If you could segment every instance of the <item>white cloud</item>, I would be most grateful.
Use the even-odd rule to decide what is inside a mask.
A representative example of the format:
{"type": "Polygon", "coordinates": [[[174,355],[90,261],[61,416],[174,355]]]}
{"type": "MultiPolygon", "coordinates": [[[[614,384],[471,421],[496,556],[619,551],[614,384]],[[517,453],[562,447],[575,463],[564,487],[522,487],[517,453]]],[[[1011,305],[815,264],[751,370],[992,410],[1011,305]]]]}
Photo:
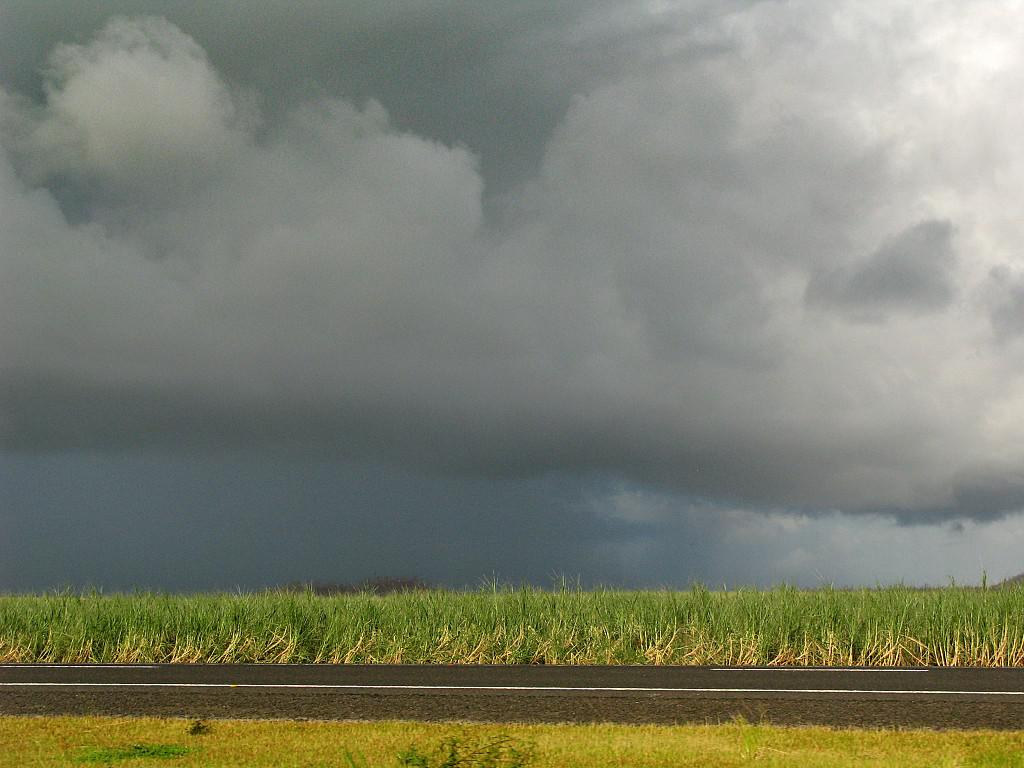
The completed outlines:
{"type": "Polygon", "coordinates": [[[47,112],[28,142],[34,173],[74,174],[97,182],[109,191],[132,193],[165,191],[215,171],[236,143],[244,142],[245,101],[236,99],[208,62],[204,51],[189,37],[167,21],[157,18],[134,20],[113,19],[93,41],[86,45],[60,45],[53,51],[46,74],[47,112]]]}

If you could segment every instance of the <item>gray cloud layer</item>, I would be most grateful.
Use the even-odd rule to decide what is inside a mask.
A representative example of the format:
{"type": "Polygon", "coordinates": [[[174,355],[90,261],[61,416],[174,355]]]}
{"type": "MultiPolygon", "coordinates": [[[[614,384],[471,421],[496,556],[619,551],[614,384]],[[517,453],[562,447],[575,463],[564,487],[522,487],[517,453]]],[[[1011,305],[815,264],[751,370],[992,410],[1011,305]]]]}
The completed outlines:
{"type": "MultiPolygon", "coordinates": [[[[22,69],[32,56],[6,53],[0,112],[0,437],[8,451],[271,444],[454,472],[602,471],[718,500],[759,505],[994,516],[1021,507],[1019,430],[1024,404],[1012,289],[1006,289],[1024,238],[1016,207],[1024,185],[1017,95],[1024,79],[1020,15],[998,2],[977,2],[969,15],[952,2],[793,2],[677,7],[596,6],[586,16],[524,14],[516,35],[497,35],[508,17],[451,5],[432,15],[436,45],[443,45],[439,18],[459,53],[436,78],[410,66],[369,75],[375,51],[364,51],[357,94],[334,88],[340,69],[323,86],[286,90],[271,56],[250,83],[215,62],[246,62],[240,41],[189,28],[190,18],[122,17],[52,51],[39,84],[22,69]],[[420,110],[424,79],[491,91],[563,48],[600,52],[600,66],[542,74],[532,88],[513,89],[536,119],[483,111],[464,140],[441,100],[420,110]],[[480,45],[481,66],[457,41],[462,30],[480,45]],[[494,149],[521,138],[530,147],[494,149]]],[[[354,27],[394,36],[403,24],[368,7],[351,11],[354,27]]]]}
{"type": "Polygon", "coordinates": [[[923,313],[939,311],[948,307],[956,294],[952,280],[952,271],[955,265],[952,243],[953,228],[948,221],[931,220],[919,223],[885,241],[867,261],[852,268],[840,268],[813,275],[808,284],[807,297],[809,304],[846,310],[850,317],[883,320],[887,313],[900,311],[923,313]]]}

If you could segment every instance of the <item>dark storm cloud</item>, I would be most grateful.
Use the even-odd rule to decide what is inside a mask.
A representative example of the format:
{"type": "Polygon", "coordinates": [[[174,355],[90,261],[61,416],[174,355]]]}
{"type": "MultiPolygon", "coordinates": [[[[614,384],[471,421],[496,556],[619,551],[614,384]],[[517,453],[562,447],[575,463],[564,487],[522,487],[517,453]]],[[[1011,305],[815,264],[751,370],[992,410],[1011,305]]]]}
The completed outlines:
{"type": "Polygon", "coordinates": [[[1024,278],[1005,265],[992,268],[988,294],[990,310],[990,321],[996,337],[1000,342],[1007,342],[1019,338],[1024,332],[1024,278]]]}
{"type": "Polygon", "coordinates": [[[1020,515],[1024,509],[1024,479],[1017,464],[994,463],[990,466],[966,468],[957,473],[951,480],[950,502],[934,507],[901,508],[890,506],[865,511],[876,515],[894,518],[900,525],[913,527],[940,524],[948,524],[957,530],[962,529],[966,517],[985,524],[1020,515]]]}
{"type": "Polygon", "coordinates": [[[996,2],[980,2],[968,17],[953,3],[936,0],[869,11],[857,2],[592,4],[582,13],[566,5],[400,4],[265,6],[244,15],[222,6],[75,5],[66,16],[46,16],[47,4],[0,4],[0,439],[7,451],[209,451],[250,446],[502,479],[557,473],[601,473],[741,507],[992,515],[992,495],[974,491],[971,467],[1024,466],[1016,428],[1024,415],[1017,383],[1023,365],[991,338],[1002,321],[998,304],[967,301],[1024,242],[1016,207],[1024,182],[1016,95],[1024,81],[1017,16],[996,2]]]}
{"type": "Polygon", "coordinates": [[[339,465],[281,454],[257,454],[190,457],[154,454],[125,458],[100,455],[53,454],[44,459],[4,458],[0,470],[9,475],[4,497],[5,535],[0,543],[0,590],[92,585],[109,589],[152,588],[180,590],[258,588],[311,580],[353,584],[371,576],[418,578],[454,586],[478,586],[481,578],[550,585],[560,575],[586,575],[589,582],[625,583],[630,577],[619,562],[594,565],[594,553],[609,545],[611,525],[595,525],[591,511],[573,505],[575,484],[554,476],[523,482],[428,477],[369,464],[339,465]]]}
{"type": "Polygon", "coordinates": [[[166,590],[255,589],[301,581],[356,582],[373,576],[418,578],[455,587],[476,587],[490,579],[550,587],[561,582],[628,587],[684,586],[698,580],[712,587],[788,583],[808,586],[889,583],[942,584],[975,582],[986,569],[991,582],[1017,573],[1024,519],[909,528],[882,517],[801,514],[716,506],[667,493],[592,477],[553,475],[525,480],[429,476],[366,463],[340,464],[280,454],[257,453],[185,456],[155,453],[126,457],[72,452],[0,457],[4,536],[0,537],[0,591],[95,587],[109,591],[152,588],[166,590]]]}
{"type": "Polygon", "coordinates": [[[955,509],[970,509],[974,517],[992,519],[1001,517],[1024,509],[1024,474],[1020,467],[1009,466],[957,480],[954,491],[956,503],[955,509]]]}
{"type": "Polygon", "coordinates": [[[812,306],[837,308],[854,318],[879,319],[891,312],[923,313],[941,311],[954,299],[953,272],[955,257],[952,243],[954,231],[950,222],[933,220],[921,222],[886,240],[866,261],[851,268],[843,268],[813,274],[807,290],[807,301],[812,306]]]}

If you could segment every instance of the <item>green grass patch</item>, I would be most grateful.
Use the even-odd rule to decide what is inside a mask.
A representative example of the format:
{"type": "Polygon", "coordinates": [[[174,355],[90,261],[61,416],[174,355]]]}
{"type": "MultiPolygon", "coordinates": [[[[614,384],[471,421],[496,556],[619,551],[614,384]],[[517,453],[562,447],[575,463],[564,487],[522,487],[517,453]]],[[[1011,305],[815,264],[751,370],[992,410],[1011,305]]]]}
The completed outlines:
{"type": "Polygon", "coordinates": [[[135,759],[160,759],[177,758],[189,753],[190,749],[184,746],[169,744],[135,744],[125,747],[102,747],[84,748],[77,755],[77,761],[83,763],[94,763],[109,764],[120,761],[135,759]]]}
{"type": "Polygon", "coordinates": [[[188,736],[186,720],[70,717],[0,717],[0,768],[80,767],[84,747],[109,757],[107,765],[146,765],[146,757],[116,752],[128,744],[200,744],[162,763],[184,768],[400,768],[606,768],[632,766],[651,768],[709,768],[747,766],[818,768],[852,768],[890,766],[905,768],[1004,768],[1024,766],[1024,733],[1000,731],[854,730],[780,727],[740,722],[716,726],[536,725],[462,725],[407,722],[359,722],[217,721],[202,736],[188,736]]]}
{"type": "Polygon", "coordinates": [[[923,590],[898,587],[854,590],[784,588],[719,592],[698,588],[681,591],[487,589],[473,592],[421,591],[383,595],[367,593],[331,596],[289,592],[250,594],[63,594],[0,597],[0,658],[1,662],[354,663],[829,665],[1024,666],[1024,585],[1001,589],[950,588],[923,590]]]}

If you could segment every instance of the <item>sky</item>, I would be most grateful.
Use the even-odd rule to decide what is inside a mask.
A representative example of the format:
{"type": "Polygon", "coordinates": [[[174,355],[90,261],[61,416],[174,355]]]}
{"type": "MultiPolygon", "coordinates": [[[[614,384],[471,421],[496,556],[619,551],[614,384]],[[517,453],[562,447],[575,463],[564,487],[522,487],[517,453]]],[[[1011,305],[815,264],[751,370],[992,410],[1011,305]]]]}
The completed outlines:
{"type": "Polygon", "coordinates": [[[1024,523],[1024,186],[1024,2],[929,0],[598,0],[594,2],[415,0],[238,4],[133,0],[0,0],[0,592],[70,588],[195,590],[257,588],[300,581],[355,582],[374,577],[415,578],[455,588],[497,582],[641,587],[978,583],[1018,574],[1024,523]]]}

